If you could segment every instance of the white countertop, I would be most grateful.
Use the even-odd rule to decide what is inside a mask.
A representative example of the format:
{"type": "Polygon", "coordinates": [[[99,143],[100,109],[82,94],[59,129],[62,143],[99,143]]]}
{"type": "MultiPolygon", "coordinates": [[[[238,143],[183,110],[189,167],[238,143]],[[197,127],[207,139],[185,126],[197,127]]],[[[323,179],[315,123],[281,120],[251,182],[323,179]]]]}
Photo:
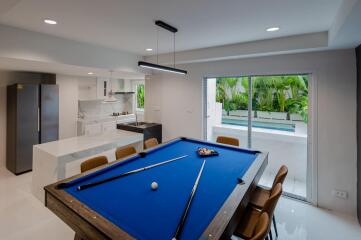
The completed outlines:
{"type": "Polygon", "coordinates": [[[136,117],[135,114],[125,114],[127,115],[112,116],[108,115],[104,116],[90,116],[83,118],[78,118],[78,122],[91,123],[98,123],[114,121],[119,121],[124,120],[131,119],[136,117]]]}
{"type": "Polygon", "coordinates": [[[34,147],[44,151],[56,157],[59,157],[89,150],[99,147],[103,147],[108,145],[112,145],[118,142],[120,146],[124,143],[128,144],[143,141],[143,134],[127,131],[119,130],[115,130],[110,132],[105,132],[100,134],[89,136],[82,136],[64,139],[60,140],[37,145],[34,145],[34,147]]]}

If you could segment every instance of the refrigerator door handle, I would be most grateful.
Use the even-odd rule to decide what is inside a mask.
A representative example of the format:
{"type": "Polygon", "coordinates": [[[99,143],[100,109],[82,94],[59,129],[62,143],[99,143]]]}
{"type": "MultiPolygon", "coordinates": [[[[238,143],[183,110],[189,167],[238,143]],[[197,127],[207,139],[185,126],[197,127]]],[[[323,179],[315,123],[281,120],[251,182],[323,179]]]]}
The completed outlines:
{"type": "Polygon", "coordinates": [[[38,106],[38,120],[37,118],[38,122],[37,121],[38,124],[38,132],[40,132],[40,109],[38,106]]]}

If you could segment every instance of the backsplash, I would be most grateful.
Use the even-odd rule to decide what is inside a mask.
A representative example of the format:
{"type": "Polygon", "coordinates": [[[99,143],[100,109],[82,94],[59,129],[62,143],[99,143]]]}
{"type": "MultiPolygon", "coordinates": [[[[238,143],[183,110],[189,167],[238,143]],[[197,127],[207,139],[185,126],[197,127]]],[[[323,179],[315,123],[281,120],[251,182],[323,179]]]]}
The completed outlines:
{"type": "Polygon", "coordinates": [[[118,95],[114,96],[118,99],[118,102],[110,103],[105,103],[101,100],[79,100],[78,103],[78,114],[79,118],[94,118],[110,116],[112,113],[117,112],[115,113],[120,112],[120,113],[124,112],[133,113],[133,95],[118,95]]]}

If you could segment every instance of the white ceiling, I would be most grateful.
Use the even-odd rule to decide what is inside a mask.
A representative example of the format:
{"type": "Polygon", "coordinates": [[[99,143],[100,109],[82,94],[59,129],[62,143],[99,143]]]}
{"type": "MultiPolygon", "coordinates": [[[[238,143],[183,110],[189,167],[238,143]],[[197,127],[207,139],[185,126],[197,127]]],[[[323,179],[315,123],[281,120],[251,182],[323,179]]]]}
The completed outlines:
{"type": "MultiPolygon", "coordinates": [[[[329,30],[343,0],[0,0],[0,23],[71,39],[100,45],[123,50],[142,55],[146,55],[145,48],[156,48],[156,28],[153,22],[157,19],[161,19],[178,28],[180,32],[176,33],[176,45],[177,51],[195,49],[228,44],[280,37],[329,30]],[[57,26],[43,24],[43,18],[50,18],[59,21],[57,26]],[[265,32],[266,27],[279,26],[281,30],[273,33],[265,32]]],[[[161,53],[172,51],[172,34],[161,29],[159,47],[161,53]]]]}
{"type": "MultiPolygon", "coordinates": [[[[18,59],[8,58],[4,58],[0,57],[0,70],[7,71],[19,71],[40,72],[44,72],[75,76],[90,77],[109,77],[110,73],[108,69],[101,68],[87,67],[70,65],[58,63],[50,62],[52,63],[29,60],[18,59]],[[89,71],[93,73],[93,75],[88,75],[89,71]]],[[[136,79],[144,79],[144,74],[140,73],[133,73],[116,70],[112,74],[113,78],[136,79]]]]}

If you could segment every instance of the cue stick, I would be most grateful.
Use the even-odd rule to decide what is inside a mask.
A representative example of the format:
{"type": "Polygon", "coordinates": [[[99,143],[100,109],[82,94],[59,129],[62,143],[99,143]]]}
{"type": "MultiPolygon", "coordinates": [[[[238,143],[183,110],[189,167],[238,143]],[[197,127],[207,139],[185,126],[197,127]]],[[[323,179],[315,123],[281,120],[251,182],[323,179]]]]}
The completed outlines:
{"type": "Polygon", "coordinates": [[[168,160],[155,164],[140,168],[133,170],[114,176],[101,180],[86,184],[78,186],[77,189],[78,191],[82,190],[95,186],[111,181],[116,179],[130,175],[136,173],[150,169],[156,167],[184,158],[188,156],[189,155],[184,155],[179,157],[178,157],[168,160]]]}
{"type": "Polygon", "coordinates": [[[184,226],[185,221],[187,217],[190,207],[191,204],[198,186],[199,181],[204,168],[204,166],[206,162],[206,160],[204,160],[198,175],[193,187],[186,205],[186,207],[183,213],[180,221],[177,227],[176,233],[172,239],[173,240],[177,240],[179,237],[181,233],[184,226]]]}

